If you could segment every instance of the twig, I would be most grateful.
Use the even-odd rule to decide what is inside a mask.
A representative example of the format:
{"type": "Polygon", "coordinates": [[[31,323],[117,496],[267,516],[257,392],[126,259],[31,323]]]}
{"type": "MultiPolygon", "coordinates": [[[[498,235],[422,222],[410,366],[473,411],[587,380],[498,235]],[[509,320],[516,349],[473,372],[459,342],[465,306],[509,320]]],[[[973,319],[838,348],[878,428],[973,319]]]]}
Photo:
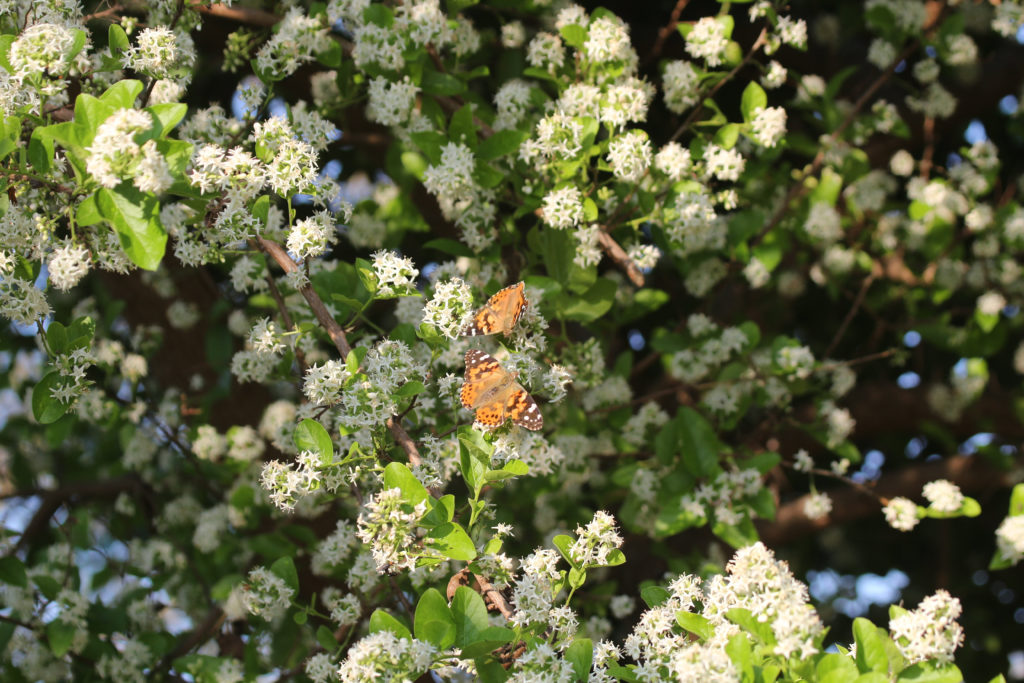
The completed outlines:
{"type": "MultiPolygon", "coordinates": [[[[701,101],[712,97],[744,67],[752,59],[754,55],[767,41],[767,29],[762,29],[754,43],[739,64],[735,67],[712,87],[707,94],[700,96],[701,101]]],[[[676,141],[689,127],[703,111],[703,104],[699,104],[691,113],[670,139],[670,141],[676,141]]]]}
{"type": "Polygon", "coordinates": [[[603,229],[598,231],[598,240],[606,254],[624,271],[629,279],[638,287],[643,287],[645,282],[644,276],[635,263],[616,241],[603,229]]]}
{"type": "MultiPolygon", "coordinates": [[[[307,284],[298,289],[309,305],[318,321],[328,334],[343,359],[347,359],[352,350],[344,332],[330,313],[311,284],[307,284]]],[[[386,424],[395,440],[403,449],[411,465],[415,466],[421,464],[422,460],[415,442],[393,415],[386,424]]],[[[287,274],[299,270],[298,266],[281,246],[275,242],[262,237],[257,237],[257,242],[262,250],[276,262],[287,274]]]]}
{"type": "Polygon", "coordinates": [[[176,659],[187,654],[194,648],[204,643],[222,626],[226,619],[226,615],[220,607],[214,606],[203,620],[194,630],[190,632],[169,652],[161,660],[157,670],[162,670],[170,667],[176,659]]]}
{"type": "Polygon", "coordinates": [[[247,7],[232,7],[222,4],[214,4],[209,6],[198,5],[190,7],[200,13],[232,20],[247,24],[264,27],[272,27],[280,21],[279,17],[269,12],[259,9],[247,7]]]}
{"type": "Polygon", "coordinates": [[[826,350],[823,357],[828,358],[838,345],[863,302],[870,287],[876,278],[876,274],[873,272],[865,278],[851,307],[826,350]]]}
{"type": "Polygon", "coordinates": [[[934,117],[926,116],[923,122],[923,134],[925,145],[919,168],[921,179],[928,181],[933,164],[935,148],[935,121],[934,117]]]}
{"type": "Polygon", "coordinates": [[[665,42],[676,28],[679,22],[679,18],[683,10],[690,0],[678,0],[670,15],[669,21],[665,26],[660,29],[654,45],[644,60],[644,64],[647,64],[654,60],[660,54],[665,42]]]}

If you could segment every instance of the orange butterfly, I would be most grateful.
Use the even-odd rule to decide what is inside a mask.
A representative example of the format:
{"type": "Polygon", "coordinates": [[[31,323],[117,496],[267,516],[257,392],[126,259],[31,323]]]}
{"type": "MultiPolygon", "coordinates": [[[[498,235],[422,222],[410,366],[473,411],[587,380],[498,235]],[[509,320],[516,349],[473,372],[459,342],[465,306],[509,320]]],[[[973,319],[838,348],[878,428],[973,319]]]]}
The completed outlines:
{"type": "Polygon", "coordinates": [[[514,375],[502,367],[495,358],[477,348],[467,351],[465,358],[466,364],[465,381],[461,389],[460,398],[464,407],[475,412],[475,421],[487,427],[498,427],[510,419],[516,424],[533,431],[541,430],[543,419],[536,402],[516,380],[514,375]]]}
{"type": "Polygon", "coordinates": [[[493,295],[484,306],[474,313],[472,320],[463,328],[462,334],[467,336],[488,335],[500,332],[508,336],[521,317],[528,303],[524,295],[524,285],[522,281],[502,289],[493,295]]]}

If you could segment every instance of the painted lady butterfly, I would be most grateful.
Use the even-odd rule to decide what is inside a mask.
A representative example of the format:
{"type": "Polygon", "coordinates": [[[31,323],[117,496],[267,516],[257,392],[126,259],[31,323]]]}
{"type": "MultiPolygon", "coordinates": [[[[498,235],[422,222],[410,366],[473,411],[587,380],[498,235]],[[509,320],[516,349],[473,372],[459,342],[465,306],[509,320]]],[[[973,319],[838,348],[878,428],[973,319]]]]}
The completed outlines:
{"type": "Polygon", "coordinates": [[[467,336],[488,335],[500,332],[506,335],[510,334],[512,330],[521,317],[528,303],[524,295],[524,283],[520,282],[500,290],[491,297],[484,306],[474,313],[472,320],[462,329],[462,334],[467,336]]]}
{"type": "Polygon", "coordinates": [[[536,402],[516,380],[514,375],[502,367],[496,359],[481,350],[471,349],[465,355],[466,366],[465,381],[462,387],[460,397],[464,407],[475,412],[475,421],[488,427],[497,427],[510,419],[516,424],[533,431],[540,430],[543,425],[543,419],[536,402]]]}

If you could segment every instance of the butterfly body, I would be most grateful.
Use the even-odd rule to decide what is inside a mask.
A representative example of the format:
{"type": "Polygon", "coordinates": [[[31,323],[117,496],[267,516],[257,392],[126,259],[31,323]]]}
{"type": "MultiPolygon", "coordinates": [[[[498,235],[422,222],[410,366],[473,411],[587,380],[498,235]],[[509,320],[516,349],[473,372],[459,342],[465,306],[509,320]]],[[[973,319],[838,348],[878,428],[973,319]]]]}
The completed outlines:
{"type": "Polygon", "coordinates": [[[523,281],[500,290],[489,299],[485,305],[475,312],[471,320],[462,330],[462,334],[469,336],[487,335],[500,333],[508,336],[521,317],[528,303],[524,294],[525,287],[523,281]]]}
{"type": "Polygon", "coordinates": [[[464,407],[475,412],[475,421],[488,427],[497,427],[510,419],[515,423],[527,429],[538,430],[543,427],[543,419],[535,401],[516,380],[514,375],[502,367],[498,361],[488,354],[478,349],[472,349],[466,353],[466,368],[465,381],[459,394],[464,407]]]}

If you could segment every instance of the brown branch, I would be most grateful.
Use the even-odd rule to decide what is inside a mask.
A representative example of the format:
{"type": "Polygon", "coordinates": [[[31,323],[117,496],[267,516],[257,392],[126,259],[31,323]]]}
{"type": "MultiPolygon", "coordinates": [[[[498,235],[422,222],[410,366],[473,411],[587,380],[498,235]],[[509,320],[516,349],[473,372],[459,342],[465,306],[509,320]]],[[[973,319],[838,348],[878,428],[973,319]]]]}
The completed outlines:
{"type": "Polygon", "coordinates": [[[838,345],[862,304],[871,285],[874,281],[877,273],[873,272],[865,278],[850,309],[847,313],[824,354],[824,358],[829,358],[838,345]]]}
{"type": "MultiPolygon", "coordinates": [[[[711,98],[745,66],[750,62],[754,55],[767,41],[767,29],[762,29],[754,43],[739,64],[735,67],[711,88],[706,95],[700,97],[701,101],[711,98]]],[[[670,139],[670,141],[676,141],[690,126],[703,111],[703,104],[699,104],[691,113],[683,123],[675,132],[670,139]]]]}
{"type": "Polygon", "coordinates": [[[216,4],[208,6],[199,5],[190,7],[200,13],[232,20],[241,23],[269,28],[278,23],[281,19],[272,13],[259,9],[247,7],[232,7],[222,4],[216,4]]]}
{"type": "Polygon", "coordinates": [[[934,117],[925,117],[922,124],[923,136],[925,145],[919,167],[920,176],[924,180],[928,180],[933,163],[935,150],[935,121],[934,117]]]}
{"type": "Polygon", "coordinates": [[[606,254],[623,270],[636,287],[643,287],[645,282],[643,274],[635,263],[616,241],[602,228],[598,233],[598,240],[606,254]]]}
{"type": "MultiPolygon", "coordinates": [[[[310,282],[298,289],[309,305],[318,321],[328,334],[343,359],[347,359],[351,349],[344,332],[330,313],[310,282]]],[[[395,440],[403,449],[411,465],[421,464],[422,460],[415,442],[393,416],[385,423],[395,440]]],[[[257,242],[262,250],[276,262],[287,274],[299,270],[298,266],[281,246],[275,242],[262,237],[257,237],[257,242]]]]}
{"type": "MultiPolygon", "coordinates": [[[[842,122],[830,135],[827,142],[821,145],[810,166],[798,183],[790,187],[785,198],[762,230],[750,240],[750,247],[756,246],[780,223],[788,211],[791,203],[807,191],[806,179],[814,176],[821,170],[827,151],[854,121],[868,102],[895,73],[898,66],[912,55],[921,46],[921,38],[914,41],[901,51],[890,64],[856,101],[842,122]]],[[[940,23],[945,13],[944,9],[935,13],[923,33],[928,37],[940,23]]]]}
{"type": "Polygon", "coordinates": [[[971,456],[955,456],[910,467],[881,477],[872,488],[872,495],[856,489],[831,490],[827,492],[833,503],[832,511],[827,517],[811,520],[805,514],[803,509],[809,494],[781,505],[774,522],[758,524],[761,539],[771,547],[781,546],[834,525],[851,522],[882,513],[878,499],[890,499],[897,496],[918,497],[924,484],[939,479],[947,479],[958,485],[966,494],[1012,486],[1014,481],[1010,470],[997,469],[982,458],[971,456]]]}
{"type": "MultiPolygon", "coordinates": [[[[351,349],[344,332],[333,317],[310,283],[308,283],[298,290],[306,300],[318,321],[328,334],[343,359],[347,358],[351,349]]],[[[287,274],[300,270],[298,266],[281,246],[275,242],[258,236],[257,241],[262,251],[272,258],[287,274]]]]}
{"type": "Polygon", "coordinates": [[[126,475],[114,479],[71,483],[42,493],[42,499],[39,507],[21,534],[13,552],[21,549],[38,534],[47,527],[52,516],[63,504],[74,499],[99,498],[115,496],[126,491],[141,489],[144,485],[136,475],[126,475]]]}
{"type": "Polygon", "coordinates": [[[115,4],[107,9],[83,16],[82,21],[86,22],[94,20],[107,19],[114,21],[119,19],[118,13],[125,8],[119,4],[115,4]]]}
{"type": "Polygon", "coordinates": [[[214,606],[199,625],[180,640],[176,646],[161,659],[158,670],[163,670],[171,666],[176,659],[187,654],[194,648],[203,644],[220,629],[226,619],[226,615],[220,607],[214,606]]]}
{"type": "Polygon", "coordinates": [[[654,45],[644,60],[644,64],[648,64],[659,56],[667,39],[677,27],[682,12],[690,0],[677,0],[676,4],[671,13],[669,21],[665,26],[660,29],[654,45]]]}

